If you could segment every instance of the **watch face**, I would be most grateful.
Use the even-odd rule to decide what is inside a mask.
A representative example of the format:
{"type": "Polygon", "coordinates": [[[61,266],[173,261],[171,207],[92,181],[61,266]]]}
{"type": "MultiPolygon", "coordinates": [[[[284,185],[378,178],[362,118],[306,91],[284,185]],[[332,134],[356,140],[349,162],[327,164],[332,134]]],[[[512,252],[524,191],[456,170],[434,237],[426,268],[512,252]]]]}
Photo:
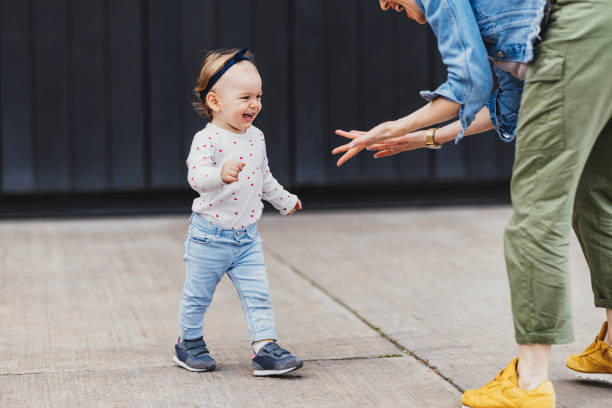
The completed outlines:
{"type": "Polygon", "coordinates": [[[438,128],[431,128],[427,130],[426,135],[426,147],[430,149],[440,149],[442,146],[442,144],[436,144],[435,139],[435,132],[438,128]]]}

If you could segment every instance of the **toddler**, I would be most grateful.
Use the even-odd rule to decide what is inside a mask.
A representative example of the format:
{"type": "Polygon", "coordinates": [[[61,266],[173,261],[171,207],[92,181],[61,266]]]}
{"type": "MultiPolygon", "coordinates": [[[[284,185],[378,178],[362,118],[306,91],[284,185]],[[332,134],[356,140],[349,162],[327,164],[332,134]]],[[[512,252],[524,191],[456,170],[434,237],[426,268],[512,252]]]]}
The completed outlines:
{"type": "Polygon", "coordinates": [[[205,57],[194,91],[197,97],[194,107],[200,116],[211,119],[205,128],[195,134],[187,161],[189,185],[200,194],[194,201],[184,247],[186,278],[181,298],[179,322],[179,338],[175,347],[174,362],[191,371],[213,371],[216,367],[215,361],[210,355],[203,337],[203,319],[219,280],[227,273],[238,293],[247,321],[253,350],[252,363],[255,376],[279,375],[302,368],[303,362],[278,345],[261,240],[256,224],[263,210],[262,199],[267,200],[284,215],[289,215],[302,208],[300,200],[285,190],[272,175],[269,169],[263,132],[251,125],[262,108],[262,82],[251,53],[246,49],[214,50],[205,57]]]}

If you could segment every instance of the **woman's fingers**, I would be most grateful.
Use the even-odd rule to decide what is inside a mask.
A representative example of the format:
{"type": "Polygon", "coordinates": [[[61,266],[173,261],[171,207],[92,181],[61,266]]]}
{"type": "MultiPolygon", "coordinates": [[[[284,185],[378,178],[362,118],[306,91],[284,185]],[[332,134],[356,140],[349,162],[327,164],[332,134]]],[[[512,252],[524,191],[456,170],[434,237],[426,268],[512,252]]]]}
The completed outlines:
{"type": "Polygon", "coordinates": [[[373,158],[378,158],[391,156],[400,153],[400,151],[390,150],[382,150],[373,155],[373,158]]]}
{"type": "Polygon", "coordinates": [[[366,133],[361,131],[352,130],[349,132],[342,130],[336,130],[335,133],[340,136],[351,139],[354,139],[366,133]]]}
{"type": "Polygon", "coordinates": [[[350,148],[358,148],[363,149],[372,144],[376,143],[371,134],[367,133],[355,139],[353,139],[353,141],[348,144],[350,148]]]}
{"type": "Polygon", "coordinates": [[[368,152],[369,151],[375,151],[386,150],[394,146],[394,143],[390,143],[384,142],[385,143],[375,144],[367,147],[368,152]]]}
{"type": "Polygon", "coordinates": [[[367,150],[372,151],[378,151],[387,150],[394,151],[396,155],[397,152],[408,150],[412,150],[420,146],[416,146],[415,135],[409,133],[408,135],[397,137],[390,139],[384,140],[383,142],[372,145],[367,147],[367,150]]]}
{"type": "Polygon", "coordinates": [[[404,151],[409,151],[425,147],[424,134],[420,131],[407,134],[400,136],[392,137],[388,130],[389,126],[388,123],[382,123],[368,132],[353,130],[349,132],[341,130],[336,130],[336,134],[353,140],[348,143],[336,148],[331,152],[334,154],[344,153],[337,162],[337,166],[339,167],[356,155],[363,149],[376,152],[372,157],[377,158],[392,156],[404,151]]]}
{"type": "Polygon", "coordinates": [[[337,154],[345,152],[349,150],[350,149],[349,144],[344,144],[346,145],[339,146],[332,150],[332,154],[337,154]]]}
{"type": "MultiPolygon", "coordinates": [[[[358,147],[361,149],[365,148],[366,145],[367,147],[367,143],[368,137],[356,136],[348,137],[350,136],[344,136],[353,139],[353,141],[344,145],[337,147],[333,150],[332,149],[332,154],[336,154],[345,152],[353,148],[358,147]]],[[[366,132],[361,132],[364,134],[366,132]]],[[[347,134],[349,133],[344,132],[347,134]]]]}
{"type": "Polygon", "coordinates": [[[345,163],[365,148],[374,142],[372,135],[368,132],[356,130],[352,130],[349,132],[342,130],[336,130],[335,133],[340,136],[352,139],[350,143],[337,147],[332,150],[332,154],[345,153],[338,161],[337,164],[338,167],[345,163]]]}
{"type": "Polygon", "coordinates": [[[357,154],[364,149],[361,147],[350,148],[337,162],[338,167],[342,166],[345,162],[349,160],[357,154]]]}
{"type": "Polygon", "coordinates": [[[335,133],[340,136],[350,139],[354,139],[358,137],[359,137],[359,135],[351,134],[350,132],[340,131],[336,131],[335,133]]]}

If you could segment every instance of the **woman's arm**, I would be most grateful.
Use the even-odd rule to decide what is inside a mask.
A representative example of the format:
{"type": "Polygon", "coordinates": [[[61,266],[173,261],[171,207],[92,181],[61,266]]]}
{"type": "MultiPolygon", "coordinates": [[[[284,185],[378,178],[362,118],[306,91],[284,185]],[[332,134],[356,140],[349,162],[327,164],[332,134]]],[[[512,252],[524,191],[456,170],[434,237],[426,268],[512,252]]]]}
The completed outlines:
{"type": "MultiPolygon", "coordinates": [[[[418,129],[449,120],[457,116],[460,108],[460,104],[449,100],[440,96],[411,114],[403,118],[393,121],[384,122],[367,132],[353,130],[349,132],[341,130],[336,130],[336,134],[353,140],[349,143],[338,147],[333,150],[331,154],[345,153],[337,162],[337,166],[341,166],[345,162],[357,154],[366,147],[383,142],[385,140],[405,135],[418,129]]],[[[460,125],[457,134],[461,128],[460,125]]]]}
{"type": "MultiPolygon", "coordinates": [[[[408,151],[426,147],[426,130],[419,130],[400,137],[389,139],[381,143],[370,146],[366,149],[372,151],[377,151],[373,158],[385,157],[394,155],[404,151],[408,151]]],[[[484,107],[477,114],[474,120],[465,132],[465,136],[484,132],[493,128],[493,125],[488,108],[484,107]]],[[[442,144],[454,140],[457,136],[461,127],[460,121],[456,121],[438,129],[435,133],[435,143],[442,144]]]]}
{"type": "MultiPolygon", "coordinates": [[[[474,120],[466,130],[465,135],[469,135],[481,133],[489,130],[493,128],[493,123],[492,123],[489,111],[487,107],[483,107],[476,115],[474,120]]],[[[460,121],[456,121],[438,129],[435,133],[435,143],[441,144],[455,140],[461,128],[460,121]]]]}
{"type": "Polygon", "coordinates": [[[430,102],[411,114],[403,118],[397,120],[399,129],[398,128],[398,133],[405,132],[402,134],[413,132],[413,131],[452,119],[458,116],[460,108],[460,104],[442,97],[439,97],[430,102]]]}
{"type": "Polygon", "coordinates": [[[464,131],[469,127],[478,111],[485,105],[491,93],[493,82],[487,53],[480,30],[469,0],[420,0],[415,2],[421,10],[437,38],[437,46],[448,74],[446,81],[433,91],[422,91],[420,95],[432,102],[410,115],[396,121],[382,123],[367,132],[352,132],[336,131],[339,135],[355,139],[351,144],[334,149],[333,154],[345,153],[338,161],[338,167],[354,156],[365,147],[393,137],[398,137],[422,128],[454,118],[458,115],[462,125],[459,129],[457,138],[462,137],[464,131]]]}

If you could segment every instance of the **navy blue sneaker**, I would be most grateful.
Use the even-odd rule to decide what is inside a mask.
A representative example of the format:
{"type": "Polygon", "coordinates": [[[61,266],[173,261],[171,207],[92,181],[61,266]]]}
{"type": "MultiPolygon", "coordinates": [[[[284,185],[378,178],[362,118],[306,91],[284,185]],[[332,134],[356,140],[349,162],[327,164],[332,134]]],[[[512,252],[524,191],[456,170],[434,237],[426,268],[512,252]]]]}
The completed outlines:
{"type": "Polygon", "coordinates": [[[216,369],[216,362],[210,355],[203,338],[192,340],[180,340],[180,337],[175,346],[175,355],[173,359],[178,365],[190,371],[198,372],[213,371],[216,369]]]}
{"type": "Polygon", "coordinates": [[[262,347],[256,355],[253,355],[252,362],[255,376],[262,376],[281,375],[298,369],[303,366],[303,361],[299,358],[294,356],[288,351],[280,347],[274,342],[269,342],[262,347]]]}

